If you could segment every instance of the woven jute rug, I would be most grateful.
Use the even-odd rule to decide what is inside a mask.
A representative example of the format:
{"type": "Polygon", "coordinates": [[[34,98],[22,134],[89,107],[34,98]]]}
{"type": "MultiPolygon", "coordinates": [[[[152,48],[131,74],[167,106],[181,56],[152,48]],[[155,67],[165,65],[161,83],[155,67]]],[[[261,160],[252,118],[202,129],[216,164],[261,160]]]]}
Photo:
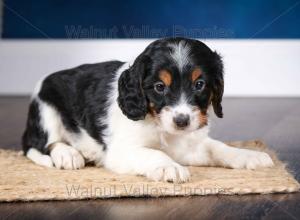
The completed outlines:
{"type": "Polygon", "coordinates": [[[230,142],[229,145],[265,151],[270,154],[275,163],[275,167],[252,170],[244,170],[208,167],[189,167],[192,176],[190,182],[182,184],[177,184],[151,181],[141,176],[121,175],[115,174],[102,168],[90,167],[86,167],[80,170],[60,170],[42,167],[34,164],[25,157],[16,151],[4,150],[0,150],[0,201],[27,201],[50,200],[73,200],[102,198],[125,197],[137,197],[180,196],[201,195],[218,194],[240,194],[261,193],[261,194],[282,192],[294,192],[299,191],[299,184],[286,169],[284,164],[278,160],[274,152],[270,151],[261,141],[247,141],[245,142],[230,142]]]}

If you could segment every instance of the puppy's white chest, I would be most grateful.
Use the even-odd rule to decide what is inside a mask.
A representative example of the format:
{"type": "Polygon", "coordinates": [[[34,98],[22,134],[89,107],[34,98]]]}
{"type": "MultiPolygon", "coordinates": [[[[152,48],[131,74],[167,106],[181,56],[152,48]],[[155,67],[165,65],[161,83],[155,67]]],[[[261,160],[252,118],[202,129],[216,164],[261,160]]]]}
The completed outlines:
{"type": "Polygon", "coordinates": [[[192,152],[196,152],[196,149],[198,149],[197,151],[202,153],[205,154],[205,149],[200,146],[205,142],[203,141],[207,138],[208,128],[203,128],[201,129],[194,132],[176,135],[172,135],[164,133],[163,132],[160,136],[161,146],[161,150],[165,152],[167,154],[172,158],[179,162],[183,158],[185,158],[187,154],[188,155],[193,154],[192,152]]]}

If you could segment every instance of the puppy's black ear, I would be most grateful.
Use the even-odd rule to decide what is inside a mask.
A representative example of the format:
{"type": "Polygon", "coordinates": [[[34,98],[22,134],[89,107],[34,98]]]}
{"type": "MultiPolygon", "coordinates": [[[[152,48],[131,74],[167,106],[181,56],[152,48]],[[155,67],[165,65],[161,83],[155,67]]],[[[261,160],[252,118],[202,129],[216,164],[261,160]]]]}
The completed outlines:
{"type": "Polygon", "coordinates": [[[146,62],[144,57],[140,55],[136,60],[133,65],[122,73],[119,79],[118,86],[119,95],[118,98],[118,103],[124,115],[125,115],[130,119],[135,121],[144,119],[148,111],[147,106],[147,101],[144,92],[142,84],[146,69],[146,62]]]}
{"type": "Polygon", "coordinates": [[[221,104],[224,90],[224,86],[223,67],[223,63],[221,58],[219,54],[215,52],[213,52],[213,57],[212,55],[213,63],[213,70],[215,75],[213,81],[212,99],[212,103],[214,111],[217,116],[217,117],[222,118],[223,116],[222,106],[221,104]]]}

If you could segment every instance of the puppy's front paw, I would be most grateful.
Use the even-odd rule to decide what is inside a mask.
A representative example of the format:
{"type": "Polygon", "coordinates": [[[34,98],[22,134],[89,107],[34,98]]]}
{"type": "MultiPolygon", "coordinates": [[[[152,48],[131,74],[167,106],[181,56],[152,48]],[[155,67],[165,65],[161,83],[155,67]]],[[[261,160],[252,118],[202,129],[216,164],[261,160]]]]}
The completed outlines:
{"type": "Polygon", "coordinates": [[[249,169],[255,169],[261,167],[270,167],[274,166],[274,164],[271,158],[267,153],[256,151],[241,149],[241,150],[234,159],[233,159],[231,164],[230,165],[231,168],[235,168],[240,169],[244,168],[249,169]]]}
{"type": "Polygon", "coordinates": [[[172,163],[167,165],[158,167],[151,171],[147,172],[146,176],[151,179],[157,181],[173,182],[180,183],[187,182],[190,178],[190,174],[187,168],[180,165],[176,163],[172,163]]]}
{"type": "Polygon", "coordinates": [[[63,143],[57,143],[54,147],[50,153],[50,155],[56,168],[61,169],[69,169],[69,170],[82,168],[85,164],[84,159],[80,153],[75,149],[74,148],[63,143]]]}

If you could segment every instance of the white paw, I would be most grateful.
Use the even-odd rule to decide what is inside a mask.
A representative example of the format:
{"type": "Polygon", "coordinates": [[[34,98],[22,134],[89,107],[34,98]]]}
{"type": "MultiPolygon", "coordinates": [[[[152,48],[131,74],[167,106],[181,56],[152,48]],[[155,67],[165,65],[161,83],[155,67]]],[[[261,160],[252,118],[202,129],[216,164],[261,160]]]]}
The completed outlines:
{"type": "Polygon", "coordinates": [[[30,148],[27,153],[26,156],[37,164],[48,167],[53,167],[53,163],[51,157],[47,155],[41,153],[41,152],[34,148],[30,148]]]}
{"type": "Polygon", "coordinates": [[[53,167],[53,163],[51,157],[47,155],[42,155],[42,157],[40,158],[42,158],[40,162],[40,165],[45,166],[51,168],[53,167]]]}
{"type": "Polygon", "coordinates": [[[52,150],[51,149],[50,155],[56,168],[61,169],[68,169],[70,170],[83,168],[85,164],[83,156],[75,149],[72,147],[63,143],[57,143],[52,150]]]}
{"type": "Polygon", "coordinates": [[[236,168],[240,169],[242,168],[251,169],[255,169],[261,167],[270,167],[274,166],[274,164],[271,158],[267,153],[249,150],[243,149],[241,149],[237,155],[232,161],[230,164],[231,169],[232,168],[236,168]]]}
{"type": "Polygon", "coordinates": [[[188,169],[176,163],[171,163],[169,164],[164,166],[158,167],[146,173],[146,176],[150,179],[157,181],[173,182],[180,183],[187,182],[190,178],[190,174],[188,169]]]}

